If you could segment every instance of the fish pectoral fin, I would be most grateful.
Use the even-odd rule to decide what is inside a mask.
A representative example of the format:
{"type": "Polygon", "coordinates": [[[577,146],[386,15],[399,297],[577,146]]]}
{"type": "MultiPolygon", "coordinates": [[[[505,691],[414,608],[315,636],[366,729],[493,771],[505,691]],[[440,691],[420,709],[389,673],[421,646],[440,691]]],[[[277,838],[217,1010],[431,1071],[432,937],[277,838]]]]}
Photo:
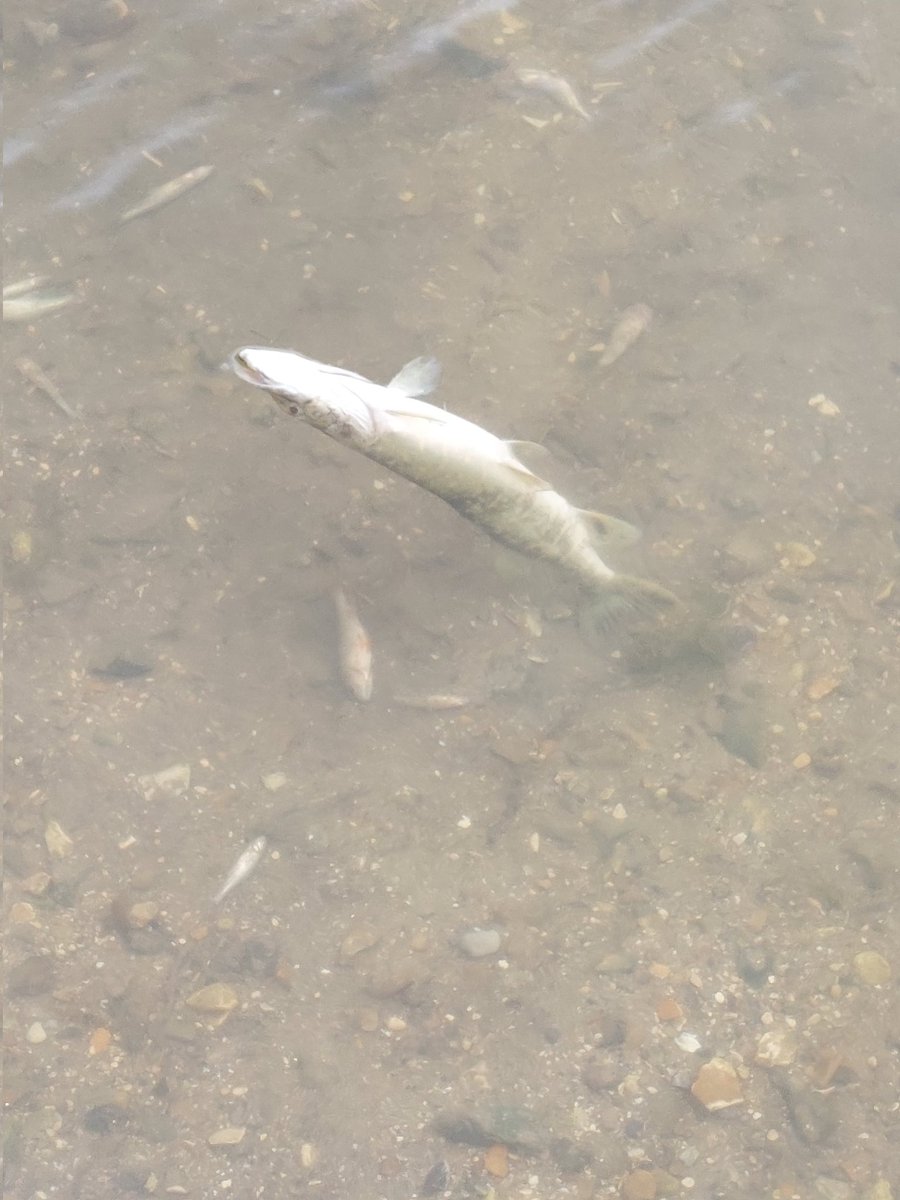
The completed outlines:
{"type": "Polygon", "coordinates": [[[577,509],[578,513],[588,524],[591,534],[603,548],[628,546],[641,539],[641,532],[633,525],[621,519],[591,510],[577,509]]]}
{"type": "Polygon", "coordinates": [[[441,379],[442,369],[440,362],[434,357],[427,356],[416,358],[405,364],[386,386],[399,391],[410,397],[419,397],[428,395],[435,391],[441,379]]]}

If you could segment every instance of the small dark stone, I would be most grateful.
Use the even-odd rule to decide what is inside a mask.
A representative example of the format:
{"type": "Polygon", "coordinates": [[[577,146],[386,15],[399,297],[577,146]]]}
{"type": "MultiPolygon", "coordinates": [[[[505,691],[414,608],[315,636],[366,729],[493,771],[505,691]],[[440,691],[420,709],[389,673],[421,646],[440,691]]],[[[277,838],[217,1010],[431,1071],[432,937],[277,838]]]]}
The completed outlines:
{"type": "Polygon", "coordinates": [[[420,1195],[424,1197],[443,1193],[449,1187],[451,1175],[449,1165],[445,1160],[440,1160],[427,1172],[420,1189],[420,1195]]]}
{"type": "Polygon", "coordinates": [[[762,947],[745,947],[738,950],[737,955],[737,966],[740,976],[751,987],[758,988],[765,983],[772,970],[772,960],[768,951],[762,947]]]}
{"type": "Polygon", "coordinates": [[[582,1072],[582,1079],[585,1085],[592,1091],[598,1093],[610,1091],[616,1087],[621,1079],[621,1073],[611,1063],[594,1061],[587,1064],[582,1072]]]}
{"type": "Polygon", "coordinates": [[[154,670],[152,666],[137,662],[117,655],[107,665],[92,668],[90,673],[95,676],[122,680],[142,677],[149,674],[154,670]]]}
{"type": "Polygon", "coordinates": [[[87,1111],[82,1121],[84,1129],[90,1132],[101,1134],[107,1134],[124,1127],[128,1120],[128,1112],[124,1107],[115,1103],[108,1103],[95,1106],[87,1111]]]}
{"type": "Polygon", "coordinates": [[[34,996],[49,991],[53,985],[55,972],[53,961],[50,957],[34,955],[27,958],[9,970],[7,976],[7,988],[10,995],[23,995],[34,996]]]}
{"type": "Polygon", "coordinates": [[[568,1138],[558,1138],[551,1143],[550,1154],[562,1173],[576,1174],[585,1171],[593,1162],[593,1155],[590,1150],[577,1144],[568,1138]]]}

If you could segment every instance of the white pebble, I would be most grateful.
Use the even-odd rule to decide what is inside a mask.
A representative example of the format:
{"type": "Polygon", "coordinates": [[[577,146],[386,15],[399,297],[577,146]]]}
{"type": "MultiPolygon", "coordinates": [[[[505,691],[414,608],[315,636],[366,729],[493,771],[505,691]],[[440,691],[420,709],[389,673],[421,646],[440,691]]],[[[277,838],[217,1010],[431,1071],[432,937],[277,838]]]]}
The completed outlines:
{"type": "Polygon", "coordinates": [[[26,1040],[31,1044],[39,1044],[44,1042],[47,1038],[47,1034],[43,1026],[38,1022],[36,1022],[29,1027],[26,1033],[26,1040]]]}
{"type": "Polygon", "coordinates": [[[464,932],[459,939],[459,945],[466,954],[473,958],[479,958],[494,954],[499,950],[501,943],[501,936],[498,930],[473,928],[464,932]]]}

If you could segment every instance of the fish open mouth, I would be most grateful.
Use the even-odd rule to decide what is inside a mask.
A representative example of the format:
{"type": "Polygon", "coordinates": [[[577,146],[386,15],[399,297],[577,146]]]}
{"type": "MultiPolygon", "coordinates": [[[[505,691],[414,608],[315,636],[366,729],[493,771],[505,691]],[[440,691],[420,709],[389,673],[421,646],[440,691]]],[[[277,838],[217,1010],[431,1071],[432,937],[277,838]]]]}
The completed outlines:
{"type": "Polygon", "coordinates": [[[258,386],[267,387],[270,379],[259,369],[251,365],[243,351],[237,350],[232,356],[231,362],[232,368],[237,375],[246,382],[258,386]]]}

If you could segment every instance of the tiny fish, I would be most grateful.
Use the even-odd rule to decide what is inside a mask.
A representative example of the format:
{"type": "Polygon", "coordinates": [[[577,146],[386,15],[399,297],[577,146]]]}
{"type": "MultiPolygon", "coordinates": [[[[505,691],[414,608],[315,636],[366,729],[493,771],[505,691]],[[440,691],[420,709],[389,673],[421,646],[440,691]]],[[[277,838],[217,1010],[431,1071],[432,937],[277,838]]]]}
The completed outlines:
{"type": "Polygon", "coordinates": [[[245,346],[232,354],[231,367],[241,380],[267,391],[286,414],[301,418],[325,434],[436,495],[499,542],[523,553],[555,564],[580,582],[595,604],[590,620],[599,625],[621,611],[679,608],[674,594],[650,581],[619,574],[602,561],[601,550],[633,540],[638,532],[621,519],[576,508],[518,458],[520,444],[499,438],[478,425],[421,399],[436,388],[441,372],[435,359],[419,358],[407,364],[385,387],[348,370],[318,362],[293,351],[245,346]]]}
{"type": "Polygon", "coordinates": [[[34,361],[26,357],[21,357],[15,360],[16,367],[24,378],[37,389],[45,394],[58,409],[70,419],[75,419],[76,415],[72,408],[67,404],[59,390],[53,382],[34,361]]]}
{"type": "Polygon", "coordinates": [[[4,286],[3,291],[3,321],[8,322],[19,323],[35,319],[56,311],[72,303],[77,297],[72,289],[60,286],[52,287],[43,286],[47,280],[40,278],[29,278],[4,286]]]}
{"type": "Polygon", "coordinates": [[[337,589],[334,594],[339,630],[339,652],[341,675],[346,687],[358,701],[363,702],[370,700],[373,688],[372,655],[371,641],[354,608],[341,589],[337,589]]]}
{"type": "Polygon", "coordinates": [[[215,168],[211,165],[201,165],[155,188],[139,203],[121,214],[120,223],[125,223],[138,217],[146,215],[168,204],[205,180],[212,174],[215,168]]]}
{"type": "Polygon", "coordinates": [[[653,315],[652,309],[644,303],[638,303],[627,308],[613,328],[599,360],[601,366],[609,366],[619,359],[638,339],[650,325],[653,315]]]}
{"type": "Polygon", "coordinates": [[[218,904],[235,888],[249,876],[259,863],[265,851],[267,843],[265,836],[259,836],[253,840],[237,859],[222,885],[213,898],[213,904],[218,904]]]}
{"type": "Polygon", "coordinates": [[[540,91],[566,108],[588,121],[593,118],[581,103],[572,87],[566,79],[543,70],[531,68],[518,68],[514,73],[517,80],[523,87],[540,91]]]}

